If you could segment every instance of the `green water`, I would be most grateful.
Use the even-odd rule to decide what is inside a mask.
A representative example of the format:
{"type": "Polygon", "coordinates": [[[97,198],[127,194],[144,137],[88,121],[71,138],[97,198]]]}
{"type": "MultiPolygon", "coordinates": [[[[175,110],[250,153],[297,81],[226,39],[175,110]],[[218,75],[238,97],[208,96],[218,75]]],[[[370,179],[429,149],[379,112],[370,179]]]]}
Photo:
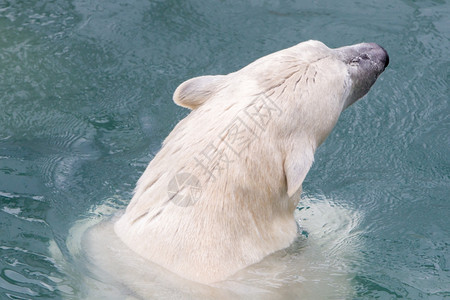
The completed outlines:
{"type": "Polygon", "coordinates": [[[93,206],[111,198],[129,199],[136,181],[175,124],[189,112],[171,102],[172,93],[182,81],[198,75],[230,73],[264,55],[309,39],[320,40],[332,48],[366,41],[381,44],[390,54],[390,64],[367,96],[344,113],[335,129],[316,154],[316,161],[303,186],[306,197],[333,199],[336,205],[359,213],[359,221],[352,234],[358,241],[358,259],[351,262],[351,283],[354,299],[442,299],[450,296],[450,112],[449,104],[450,34],[450,3],[446,1],[274,1],[252,0],[246,4],[236,1],[62,1],[0,1],[0,299],[78,299],[84,290],[81,281],[63,270],[48,252],[49,241],[55,240],[68,262],[71,258],[65,243],[70,227],[93,206]]]}

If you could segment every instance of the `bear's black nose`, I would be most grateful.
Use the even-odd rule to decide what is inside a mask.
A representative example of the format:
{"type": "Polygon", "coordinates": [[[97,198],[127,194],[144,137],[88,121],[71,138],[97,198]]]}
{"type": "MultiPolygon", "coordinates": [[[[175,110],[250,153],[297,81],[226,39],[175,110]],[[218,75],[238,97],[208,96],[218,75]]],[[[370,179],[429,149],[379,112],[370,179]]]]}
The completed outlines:
{"type": "Polygon", "coordinates": [[[389,64],[389,56],[387,52],[383,47],[379,46],[383,51],[385,55],[384,58],[384,68],[386,68],[389,64]]]}
{"type": "Polygon", "coordinates": [[[381,72],[388,66],[389,62],[389,56],[387,52],[384,48],[379,45],[375,43],[363,43],[365,44],[361,44],[361,48],[360,49],[361,53],[367,53],[370,58],[379,63],[379,67],[383,68],[382,69],[381,72]]]}

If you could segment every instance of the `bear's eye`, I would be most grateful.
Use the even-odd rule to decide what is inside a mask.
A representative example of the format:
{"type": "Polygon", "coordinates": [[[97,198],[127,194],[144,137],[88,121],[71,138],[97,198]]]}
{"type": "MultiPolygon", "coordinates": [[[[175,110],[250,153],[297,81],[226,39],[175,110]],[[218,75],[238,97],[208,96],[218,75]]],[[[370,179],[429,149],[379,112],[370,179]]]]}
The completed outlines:
{"type": "Polygon", "coordinates": [[[350,61],[350,65],[354,66],[358,65],[361,61],[362,60],[368,60],[371,58],[366,54],[364,53],[359,56],[355,57],[350,61]]]}
{"type": "Polygon", "coordinates": [[[360,57],[356,57],[354,58],[350,61],[350,65],[354,66],[359,64],[361,58],[360,57]]]}

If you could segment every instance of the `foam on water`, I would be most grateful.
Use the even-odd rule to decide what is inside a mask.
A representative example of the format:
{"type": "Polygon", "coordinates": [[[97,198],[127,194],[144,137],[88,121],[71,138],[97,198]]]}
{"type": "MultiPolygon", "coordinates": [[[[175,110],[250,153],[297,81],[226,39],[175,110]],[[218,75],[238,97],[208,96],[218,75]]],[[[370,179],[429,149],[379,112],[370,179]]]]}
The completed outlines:
{"type": "Polygon", "coordinates": [[[51,243],[50,249],[59,266],[79,282],[81,287],[81,294],[87,299],[121,299],[128,297],[141,299],[169,297],[173,298],[220,299],[238,298],[243,299],[253,298],[264,299],[296,299],[304,297],[311,299],[338,298],[347,298],[354,294],[351,284],[353,276],[351,264],[359,254],[358,233],[354,232],[361,215],[356,211],[338,206],[333,200],[322,197],[304,197],[295,214],[299,227],[299,236],[291,246],[270,255],[260,262],[240,271],[225,281],[209,285],[203,285],[185,280],[155,264],[143,259],[130,250],[118,239],[113,230],[113,221],[116,214],[120,212],[117,199],[112,199],[92,208],[87,218],[77,221],[71,229],[67,241],[70,257],[64,257],[55,242],[51,243]]]}

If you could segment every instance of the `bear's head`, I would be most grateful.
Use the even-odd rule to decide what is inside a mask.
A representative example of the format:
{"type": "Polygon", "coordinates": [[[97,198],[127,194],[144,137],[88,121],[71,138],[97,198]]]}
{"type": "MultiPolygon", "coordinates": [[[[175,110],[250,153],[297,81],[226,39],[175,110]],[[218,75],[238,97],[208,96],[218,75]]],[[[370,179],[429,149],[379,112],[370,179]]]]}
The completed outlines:
{"type": "Polygon", "coordinates": [[[311,133],[310,127],[318,127],[314,124],[323,124],[317,133],[318,145],[322,142],[334,126],[341,112],[366,94],[379,76],[389,64],[389,58],[387,52],[381,47],[374,43],[364,43],[333,49],[329,48],[321,42],[311,40],[263,57],[236,72],[226,75],[204,76],[193,78],[184,82],[176,89],[173,99],[179,105],[193,110],[208,102],[208,104],[228,109],[229,104],[234,103],[229,96],[238,98],[240,103],[247,102],[244,107],[261,93],[273,100],[280,106],[285,106],[284,114],[289,111],[295,115],[303,117],[299,125],[291,121],[297,119],[285,117],[293,125],[292,129],[297,130],[302,127],[311,133]]]}
{"type": "Polygon", "coordinates": [[[277,106],[282,113],[278,116],[272,116],[270,135],[278,137],[287,137],[280,144],[285,145],[284,167],[289,188],[287,193],[291,196],[298,189],[312,163],[315,149],[324,141],[335,125],[342,111],[367,93],[378,77],[388,65],[389,59],[387,52],[375,43],[364,43],[333,49],[318,41],[308,41],[263,57],[236,72],[227,75],[203,76],[188,80],[180,85],[174,93],[174,100],[177,104],[194,110],[197,122],[202,116],[219,116],[231,119],[255,103],[255,99],[262,95],[277,106]]]}

